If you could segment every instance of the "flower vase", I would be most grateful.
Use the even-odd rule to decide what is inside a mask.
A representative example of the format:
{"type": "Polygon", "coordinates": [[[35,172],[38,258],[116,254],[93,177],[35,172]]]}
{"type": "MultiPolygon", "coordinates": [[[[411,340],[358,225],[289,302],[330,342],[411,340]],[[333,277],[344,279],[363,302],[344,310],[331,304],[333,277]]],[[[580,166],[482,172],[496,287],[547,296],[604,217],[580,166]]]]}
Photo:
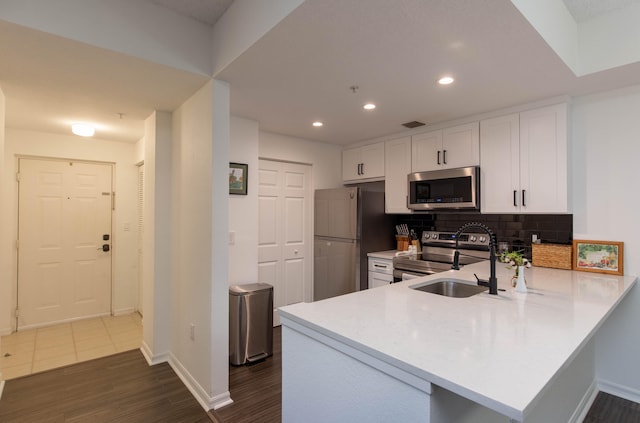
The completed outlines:
{"type": "Polygon", "coordinates": [[[524,270],[525,266],[518,266],[517,271],[517,277],[516,281],[515,290],[516,292],[525,293],[527,292],[527,288],[526,283],[524,276],[524,270]]]}

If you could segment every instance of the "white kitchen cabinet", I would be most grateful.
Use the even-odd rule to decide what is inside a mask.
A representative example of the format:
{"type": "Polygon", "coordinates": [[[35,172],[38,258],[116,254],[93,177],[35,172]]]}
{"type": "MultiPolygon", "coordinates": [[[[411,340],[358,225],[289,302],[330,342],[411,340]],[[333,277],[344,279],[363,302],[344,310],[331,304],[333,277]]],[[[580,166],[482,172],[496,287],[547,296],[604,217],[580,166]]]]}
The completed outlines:
{"type": "Polygon", "coordinates": [[[567,104],[560,104],[481,121],[480,126],[481,148],[481,211],[486,213],[568,213],[567,180],[567,104]]]}
{"type": "Polygon", "coordinates": [[[407,208],[407,176],[411,171],[411,137],[405,137],[385,142],[385,212],[388,214],[402,214],[411,213],[411,210],[407,208]]]}
{"type": "Polygon", "coordinates": [[[392,259],[387,259],[372,257],[368,257],[368,288],[370,289],[386,285],[393,283],[393,266],[392,259]]]}
{"type": "Polygon", "coordinates": [[[384,141],[379,143],[353,148],[343,150],[342,159],[342,168],[343,180],[345,183],[354,182],[375,178],[380,179],[384,177],[385,163],[384,155],[385,151],[384,141]]]}
{"type": "Polygon", "coordinates": [[[412,137],[412,172],[417,172],[471,166],[477,166],[479,162],[479,126],[478,121],[466,124],[416,135],[412,137]]]}

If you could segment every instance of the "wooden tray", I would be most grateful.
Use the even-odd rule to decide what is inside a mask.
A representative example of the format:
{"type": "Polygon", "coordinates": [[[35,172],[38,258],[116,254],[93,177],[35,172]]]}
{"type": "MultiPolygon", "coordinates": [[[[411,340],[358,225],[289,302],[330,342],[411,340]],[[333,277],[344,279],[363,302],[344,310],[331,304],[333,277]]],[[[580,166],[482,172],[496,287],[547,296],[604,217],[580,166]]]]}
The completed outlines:
{"type": "Polygon", "coordinates": [[[544,267],[571,270],[572,268],[572,245],[550,244],[532,244],[532,265],[540,267],[544,267]]]}

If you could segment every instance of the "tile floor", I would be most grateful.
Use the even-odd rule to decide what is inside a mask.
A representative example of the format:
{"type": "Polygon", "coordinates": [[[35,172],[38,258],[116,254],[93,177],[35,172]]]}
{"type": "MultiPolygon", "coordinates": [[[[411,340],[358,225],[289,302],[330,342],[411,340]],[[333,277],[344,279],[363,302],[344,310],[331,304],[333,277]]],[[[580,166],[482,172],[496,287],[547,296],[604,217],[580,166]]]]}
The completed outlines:
{"type": "Polygon", "coordinates": [[[21,331],[2,337],[0,344],[0,367],[4,379],[7,380],[71,364],[89,360],[121,352],[139,348],[142,340],[142,322],[139,314],[134,313],[115,317],[108,316],[78,321],[40,328],[21,331]]]}

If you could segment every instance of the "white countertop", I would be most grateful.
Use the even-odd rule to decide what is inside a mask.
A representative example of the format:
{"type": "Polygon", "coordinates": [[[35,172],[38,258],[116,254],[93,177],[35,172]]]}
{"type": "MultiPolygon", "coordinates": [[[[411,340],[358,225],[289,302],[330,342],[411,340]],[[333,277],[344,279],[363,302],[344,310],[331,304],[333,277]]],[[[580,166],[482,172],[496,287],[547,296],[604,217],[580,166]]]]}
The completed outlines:
{"type": "Polygon", "coordinates": [[[510,284],[513,271],[497,262],[498,285],[503,290],[496,296],[483,293],[467,298],[449,298],[408,288],[422,282],[445,277],[475,281],[474,272],[483,279],[488,277],[489,265],[485,262],[467,266],[459,271],[450,271],[312,303],[299,303],[279,309],[283,316],[385,361],[397,367],[503,414],[514,417],[525,416],[545,387],[566,362],[571,360],[635,283],[635,276],[620,276],[534,267],[524,270],[529,292],[525,294],[516,293],[510,284]]]}
{"type": "Polygon", "coordinates": [[[368,253],[367,256],[370,257],[384,259],[393,259],[398,251],[399,250],[386,250],[388,251],[372,252],[368,253]]]}

